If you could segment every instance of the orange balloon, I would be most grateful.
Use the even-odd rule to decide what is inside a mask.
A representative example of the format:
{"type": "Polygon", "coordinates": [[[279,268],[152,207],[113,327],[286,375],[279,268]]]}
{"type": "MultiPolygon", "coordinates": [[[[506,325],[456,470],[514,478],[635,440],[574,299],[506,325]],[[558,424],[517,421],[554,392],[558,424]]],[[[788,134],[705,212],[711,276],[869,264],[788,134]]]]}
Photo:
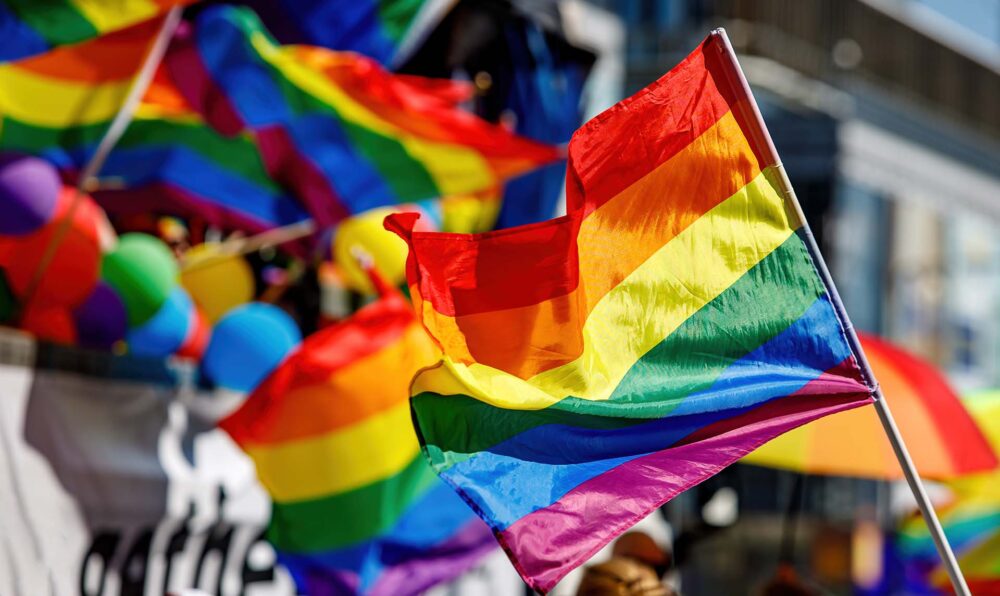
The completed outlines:
{"type": "Polygon", "coordinates": [[[71,312],[68,308],[56,306],[35,305],[30,305],[23,311],[21,321],[21,328],[30,333],[40,340],[64,344],[75,344],[77,339],[76,331],[71,312]]]}
{"type": "MultiPolygon", "coordinates": [[[[60,241],[48,266],[42,274],[30,302],[42,306],[73,307],[83,302],[89,295],[98,281],[101,259],[98,225],[101,216],[99,207],[87,196],[81,196],[72,216],[71,224],[60,241]]],[[[42,227],[28,235],[4,238],[3,260],[8,280],[15,295],[24,299],[31,281],[64,222],[75,193],[74,189],[65,186],[61,191],[52,220],[42,227]]]]}

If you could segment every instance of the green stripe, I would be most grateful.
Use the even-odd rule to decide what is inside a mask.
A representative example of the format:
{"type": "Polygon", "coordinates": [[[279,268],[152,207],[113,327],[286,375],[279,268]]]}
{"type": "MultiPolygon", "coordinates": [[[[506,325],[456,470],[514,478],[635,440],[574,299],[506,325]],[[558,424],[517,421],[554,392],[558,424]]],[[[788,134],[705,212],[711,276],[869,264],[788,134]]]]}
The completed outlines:
{"type": "MultiPolygon", "coordinates": [[[[268,71],[284,97],[286,105],[292,113],[301,116],[316,114],[332,119],[336,126],[340,126],[351,142],[355,152],[374,166],[395,195],[398,202],[407,202],[440,196],[436,183],[421,161],[411,156],[396,138],[384,135],[342,118],[334,106],[320,100],[286,78],[282,72],[257,54],[260,65],[268,71]]],[[[252,33],[261,31],[259,20],[242,18],[235,21],[247,35],[246,42],[251,52],[256,53],[256,49],[249,45],[249,37],[252,33]]],[[[308,155],[310,147],[300,147],[308,155]]]]}
{"type": "Polygon", "coordinates": [[[52,46],[74,43],[96,36],[100,33],[81,13],[66,0],[3,0],[19,18],[35,31],[52,46]]]}
{"type": "Polygon", "coordinates": [[[271,524],[268,530],[268,538],[277,549],[290,553],[320,552],[346,547],[368,540],[392,527],[409,505],[418,498],[438,480],[422,455],[417,455],[411,463],[399,473],[389,478],[351,491],[311,500],[291,503],[274,503],[271,524]]]}
{"type": "Polygon", "coordinates": [[[667,416],[686,396],[708,388],[735,361],[776,336],[797,320],[825,291],[816,273],[806,247],[797,234],[792,236],[633,365],[608,401],[594,401],[571,397],[543,410],[525,411],[498,408],[464,395],[443,396],[432,393],[419,394],[411,399],[423,442],[434,460],[448,466],[530,429],[546,424],[559,424],[596,429],[620,428],[667,416]],[[631,404],[630,413],[637,418],[624,419],[614,414],[622,402],[631,404]],[[719,343],[716,339],[721,332],[733,340],[719,343]],[[731,337],[734,332],[742,333],[740,337],[731,337]]]}
{"type": "Polygon", "coordinates": [[[426,0],[378,0],[378,7],[379,19],[387,36],[397,44],[401,42],[417,14],[426,0]]]}
{"type": "MultiPolygon", "coordinates": [[[[270,178],[254,143],[248,136],[224,137],[202,123],[192,123],[163,119],[140,119],[133,120],[116,146],[120,149],[163,146],[183,146],[212,162],[217,166],[277,195],[284,191],[270,178]]],[[[9,150],[38,155],[59,151],[74,152],[81,148],[94,149],[106,130],[107,123],[68,127],[59,129],[31,125],[12,119],[5,119],[0,130],[0,150],[9,150]]]]}

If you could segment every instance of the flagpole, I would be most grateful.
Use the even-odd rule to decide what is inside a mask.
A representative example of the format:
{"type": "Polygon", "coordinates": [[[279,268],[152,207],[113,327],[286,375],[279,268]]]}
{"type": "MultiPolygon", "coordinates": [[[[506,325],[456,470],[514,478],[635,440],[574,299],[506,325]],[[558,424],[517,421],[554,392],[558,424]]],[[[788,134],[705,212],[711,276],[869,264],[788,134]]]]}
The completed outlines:
{"type": "MultiPolygon", "coordinates": [[[[59,246],[72,226],[72,219],[84,195],[90,187],[111,151],[120,139],[133,119],[137,107],[152,81],[153,77],[165,54],[171,38],[180,23],[183,9],[180,5],[172,7],[166,15],[145,59],[125,99],[99,143],[93,155],[87,163],[79,176],[75,190],[63,219],[46,248],[25,290],[23,304],[29,304],[48,267],[51,263],[59,246]]],[[[99,224],[101,235],[110,228],[106,221],[99,224]]]]}
{"type": "Polygon", "coordinates": [[[755,149],[768,157],[777,175],[777,183],[800,221],[805,242],[831,299],[862,372],[872,390],[874,406],[911,491],[922,513],[956,594],[960,596],[972,596],[964,577],[885,399],[871,369],[856,333],[851,323],[809,226],[788,176],[781,162],[745,76],[739,64],[734,50],[724,28],[712,30],[711,36],[719,42],[716,46],[728,68],[723,69],[730,79],[728,83],[734,91],[745,97],[736,102],[746,122],[754,128],[748,132],[755,137],[749,140],[755,145],[755,149]]]}

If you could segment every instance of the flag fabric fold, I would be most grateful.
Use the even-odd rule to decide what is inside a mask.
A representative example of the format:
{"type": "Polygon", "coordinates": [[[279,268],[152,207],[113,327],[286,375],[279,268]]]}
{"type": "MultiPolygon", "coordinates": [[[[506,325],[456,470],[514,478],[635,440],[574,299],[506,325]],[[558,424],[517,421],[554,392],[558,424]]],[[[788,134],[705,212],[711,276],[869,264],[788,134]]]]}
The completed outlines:
{"type": "Polygon", "coordinates": [[[273,499],[273,512],[268,537],[295,578],[300,591],[311,595],[354,593],[394,595],[417,594],[435,584],[456,577],[496,545],[489,530],[447,485],[439,481],[421,455],[409,414],[407,386],[415,371],[439,358],[437,348],[417,322],[408,303],[395,290],[377,282],[383,296],[345,321],[314,334],[253,392],[241,408],[219,423],[254,460],[260,480],[273,499]]]}
{"type": "Polygon", "coordinates": [[[226,134],[253,133],[271,176],[293,190],[317,213],[321,205],[327,214],[318,221],[323,225],[375,207],[488,191],[505,180],[557,158],[556,148],[526,140],[457,108],[456,84],[391,74],[367,57],[309,46],[281,46],[272,39],[252,10],[221,5],[200,13],[191,37],[175,43],[166,61],[185,96],[214,127],[226,134]]]}
{"type": "Polygon", "coordinates": [[[411,386],[413,416],[424,451],[435,470],[488,522],[520,574],[534,589],[545,592],[609,541],[680,492],[709,477],[773,437],[818,417],[870,403],[873,389],[847,336],[849,325],[819,273],[798,212],[779,190],[776,158],[752,115],[752,99],[737,83],[739,74],[720,36],[715,33],[678,66],[649,87],[586,123],[570,141],[566,217],[476,236],[413,232],[415,214],[395,214],[385,224],[409,243],[408,280],[418,316],[444,353],[437,365],[418,372],[411,386]]]}
{"type": "Polygon", "coordinates": [[[173,7],[190,4],[195,0],[129,0],[125,2],[109,2],[105,0],[0,0],[0,62],[21,59],[43,53],[60,46],[86,41],[157,17],[173,7]]]}

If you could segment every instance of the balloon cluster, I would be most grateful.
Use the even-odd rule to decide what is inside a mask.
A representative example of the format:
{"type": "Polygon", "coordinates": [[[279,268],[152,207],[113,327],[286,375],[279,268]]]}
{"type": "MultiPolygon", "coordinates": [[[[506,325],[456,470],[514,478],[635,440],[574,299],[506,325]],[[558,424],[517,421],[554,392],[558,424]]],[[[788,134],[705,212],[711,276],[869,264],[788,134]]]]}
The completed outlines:
{"type": "Polygon", "coordinates": [[[184,255],[181,267],[168,246],[158,238],[143,233],[126,233],[114,242],[105,241],[113,236],[100,207],[88,196],[62,184],[56,170],[41,158],[4,154],[0,158],[0,284],[0,323],[15,325],[43,340],[97,349],[123,349],[137,356],[160,358],[175,355],[202,361],[202,370],[215,384],[239,391],[250,391],[302,341],[296,324],[282,309],[252,301],[255,291],[254,273],[242,257],[225,254],[217,243],[195,246],[184,255]]]}

